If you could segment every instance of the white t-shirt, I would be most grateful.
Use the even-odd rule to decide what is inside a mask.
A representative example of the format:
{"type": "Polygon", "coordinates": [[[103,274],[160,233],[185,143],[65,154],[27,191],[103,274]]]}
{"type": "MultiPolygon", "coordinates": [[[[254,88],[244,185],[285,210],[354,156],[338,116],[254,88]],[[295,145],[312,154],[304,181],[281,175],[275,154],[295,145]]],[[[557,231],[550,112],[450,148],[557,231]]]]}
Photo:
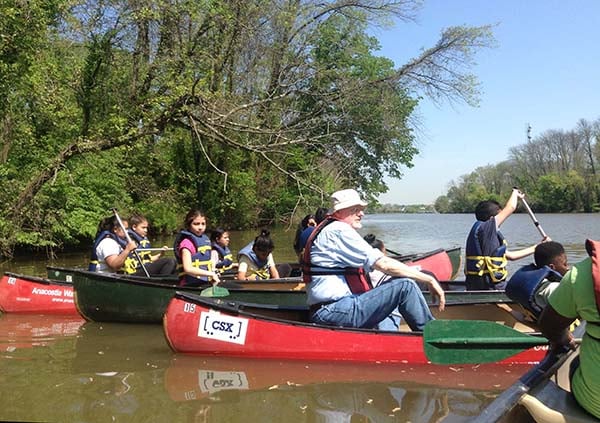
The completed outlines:
{"type": "Polygon", "coordinates": [[[96,254],[98,258],[97,272],[115,272],[106,263],[106,258],[115,255],[119,255],[123,250],[121,247],[114,239],[108,237],[99,242],[96,248],[96,254]]]}

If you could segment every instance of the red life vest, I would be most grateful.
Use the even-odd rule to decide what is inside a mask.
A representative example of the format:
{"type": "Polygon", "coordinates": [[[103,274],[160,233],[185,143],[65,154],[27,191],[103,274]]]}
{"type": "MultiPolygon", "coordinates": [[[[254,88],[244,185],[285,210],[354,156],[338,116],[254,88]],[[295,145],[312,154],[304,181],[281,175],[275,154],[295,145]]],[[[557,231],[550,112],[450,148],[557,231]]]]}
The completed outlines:
{"type": "Polygon", "coordinates": [[[362,267],[358,268],[349,267],[343,268],[335,268],[313,267],[310,260],[310,253],[312,248],[313,242],[322,230],[329,224],[337,220],[330,216],[322,221],[312,232],[307,241],[303,254],[302,267],[304,283],[308,285],[311,281],[311,276],[339,275],[343,275],[350,289],[353,294],[360,294],[372,289],[372,285],[366,273],[362,267]]]}
{"type": "Polygon", "coordinates": [[[600,313],[600,242],[587,239],[585,242],[585,246],[589,256],[591,257],[591,268],[594,287],[595,299],[597,308],[600,313]]]}

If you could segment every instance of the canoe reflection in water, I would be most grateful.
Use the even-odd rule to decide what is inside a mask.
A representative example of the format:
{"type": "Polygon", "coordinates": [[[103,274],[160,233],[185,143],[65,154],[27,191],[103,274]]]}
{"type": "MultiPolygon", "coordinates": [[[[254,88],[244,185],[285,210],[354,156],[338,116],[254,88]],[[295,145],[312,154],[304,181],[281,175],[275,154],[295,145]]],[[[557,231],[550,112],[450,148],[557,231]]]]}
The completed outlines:
{"type": "Polygon", "coordinates": [[[446,419],[458,421],[464,420],[464,416],[472,416],[488,402],[485,393],[465,390],[436,388],[420,385],[376,383],[327,383],[302,386],[287,386],[274,389],[258,391],[224,391],[207,399],[192,402],[189,407],[195,406],[194,422],[246,421],[267,422],[281,421],[338,423],[347,422],[440,422],[446,419]]]}
{"type": "Polygon", "coordinates": [[[509,386],[527,369],[528,365],[489,365],[441,366],[398,364],[362,364],[339,362],[310,362],[242,359],[176,355],[165,373],[165,386],[172,400],[196,406],[195,421],[230,421],[244,415],[248,421],[297,421],[350,422],[363,415],[365,421],[438,422],[449,416],[457,416],[457,422],[466,420],[463,416],[474,416],[501,390],[509,386]],[[246,413],[257,413],[250,417],[246,413]]]}

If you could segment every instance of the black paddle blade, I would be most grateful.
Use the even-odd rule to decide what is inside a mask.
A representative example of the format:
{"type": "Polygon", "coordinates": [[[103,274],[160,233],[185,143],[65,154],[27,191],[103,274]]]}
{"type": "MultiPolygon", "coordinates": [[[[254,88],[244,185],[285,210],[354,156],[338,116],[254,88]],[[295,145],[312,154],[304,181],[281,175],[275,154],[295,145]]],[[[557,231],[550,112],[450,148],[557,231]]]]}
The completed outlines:
{"type": "Polygon", "coordinates": [[[423,335],[425,354],[431,362],[439,364],[465,364],[470,363],[474,364],[496,362],[509,357],[529,348],[549,343],[546,338],[529,335],[515,330],[509,327],[489,321],[465,320],[433,320],[426,325],[423,335]]]}

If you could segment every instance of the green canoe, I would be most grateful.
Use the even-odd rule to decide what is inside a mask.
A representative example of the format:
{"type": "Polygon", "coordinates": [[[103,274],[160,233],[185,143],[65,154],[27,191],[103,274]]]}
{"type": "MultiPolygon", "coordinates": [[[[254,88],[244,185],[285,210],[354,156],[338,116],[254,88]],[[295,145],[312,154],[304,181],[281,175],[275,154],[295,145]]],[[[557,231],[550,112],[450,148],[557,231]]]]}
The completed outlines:
{"type": "MultiPolygon", "coordinates": [[[[101,322],[150,323],[161,323],[163,314],[175,291],[188,292],[199,294],[207,287],[184,287],[173,284],[151,282],[146,278],[139,278],[114,274],[83,271],[73,272],[74,293],[74,301],[79,312],[86,320],[101,322]]],[[[224,299],[254,303],[306,308],[306,294],[305,290],[257,289],[248,288],[245,284],[226,281],[217,286],[226,288],[228,294],[224,299]]],[[[446,304],[513,303],[505,295],[503,291],[447,291],[446,296],[446,304]]],[[[429,293],[425,292],[426,299],[431,302],[429,293]]]]}

